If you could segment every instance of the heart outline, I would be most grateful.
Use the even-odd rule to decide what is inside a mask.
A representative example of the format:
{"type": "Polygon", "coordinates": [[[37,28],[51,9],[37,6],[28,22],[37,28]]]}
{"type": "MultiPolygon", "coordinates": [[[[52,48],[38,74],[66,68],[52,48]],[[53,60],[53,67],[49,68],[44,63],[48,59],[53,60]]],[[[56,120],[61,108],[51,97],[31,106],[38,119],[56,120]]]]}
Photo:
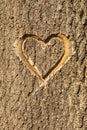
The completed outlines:
{"type": "Polygon", "coordinates": [[[46,38],[48,39],[43,40],[39,37],[37,35],[31,34],[25,34],[21,37],[15,41],[14,45],[16,54],[18,54],[16,55],[20,57],[19,58],[23,61],[30,71],[32,71],[40,80],[43,84],[46,84],[49,79],[54,75],[56,74],[56,72],[60,70],[63,66],[71,57],[75,52],[73,48],[73,46],[71,42],[64,34],[57,33],[55,34],[51,34],[51,35],[46,38]],[[47,72],[45,76],[42,77],[42,76],[39,71],[37,67],[32,65],[30,61],[29,62],[23,52],[23,46],[27,38],[31,38],[29,37],[36,39],[44,48],[50,44],[48,44],[50,40],[51,39],[56,37],[63,41],[64,45],[64,54],[60,60],[60,62],[54,65],[53,69],[51,69],[47,72]]]}

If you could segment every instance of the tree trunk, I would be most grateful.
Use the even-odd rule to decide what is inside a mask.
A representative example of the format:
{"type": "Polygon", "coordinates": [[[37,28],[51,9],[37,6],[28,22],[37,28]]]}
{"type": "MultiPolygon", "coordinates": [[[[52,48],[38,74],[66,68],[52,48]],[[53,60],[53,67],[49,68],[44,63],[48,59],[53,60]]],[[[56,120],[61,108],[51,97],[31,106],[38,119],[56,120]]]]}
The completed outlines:
{"type": "MultiPolygon", "coordinates": [[[[0,62],[0,123],[0,130],[87,130],[87,42],[87,7],[87,1],[85,0],[36,0],[0,0],[0,62]],[[40,81],[26,66],[17,56],[15,52],[14,45],[16,39],[27,33],[34,34],[45,39],[53,33],[60,33],[66,35],[69,40],[73,42],[73,46],[76,52],[62,68],[52,77],[47,81],[46,85],[40,86],[40,81]]],[[[42,75],[45,75],[56,63],[63,56],[64,52],[63,42],[56,38],[54,38],[49,41],[53,44],[43,49],[35,39],[27,39],[27,40],[24,46],[24,52],[26,55],[27,59],[31,58],[34,64],[39,70],[42,75]]]]}

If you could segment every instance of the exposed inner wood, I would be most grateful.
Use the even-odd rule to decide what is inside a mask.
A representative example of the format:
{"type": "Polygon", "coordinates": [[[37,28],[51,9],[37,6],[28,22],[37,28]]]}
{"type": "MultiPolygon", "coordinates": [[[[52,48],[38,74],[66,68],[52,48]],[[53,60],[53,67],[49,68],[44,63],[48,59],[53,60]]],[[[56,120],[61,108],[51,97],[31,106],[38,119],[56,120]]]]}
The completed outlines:
{"type": "Polygon", "coordinates": [[[25,64],[29,70],[35,74],[43,84],[47,82],[50,78],[51,77],[56,74],[56,72],[60,70],[64,65],[71,57],[74,53],[73,49],[74,50],[71,42],[65,35],[61,34],[57,34],[59,33],[55,34],[51,34],[48,38],[47,36],[47,39],[43,40],[39,37],[37,35],[31,34],[25,34],[20,38],[19,38],[18,42],[15,46],[15,49],[16,53],[21,59],[25,64]],[[30,37],[33,38],[34,38],[39,41],[40,45],[44,46],[45,47],[49,45],[50,38],[51,39],[55,37],[59,37],[58,38],[63,41],[64,47],[64,54],[60,60],[61,61],[56,62],[56,64],[51,68],[49,70],[44,76],[42,76],[37,67],[32,65],[30,60],[29,62],[23,52],[23,46],[25,42],[26,39],[30,37]]]}

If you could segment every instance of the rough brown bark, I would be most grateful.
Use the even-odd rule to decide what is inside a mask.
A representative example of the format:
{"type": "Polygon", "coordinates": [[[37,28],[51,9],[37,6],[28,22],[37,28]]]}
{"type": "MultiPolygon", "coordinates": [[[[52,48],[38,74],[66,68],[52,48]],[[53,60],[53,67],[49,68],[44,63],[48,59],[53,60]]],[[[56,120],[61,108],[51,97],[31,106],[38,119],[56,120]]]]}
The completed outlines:
{"type": "MultiPolygon", "coordinates": [[[[87,130],[87,40],[87,1],[85,0],[36,0],[0,0],[0,130],[87,130]],[[44,39],[48,36],[53,33],[58,33],[58,32],[62,33],[69,37],[69,39],[73,41],[74,46],[76,53],[63,67],[60,71],[56,73],[56,75],[49,80],[47,85],[40,87],[38,79],[35,77],[17,57],[13,49],[13,45],[16,39],[20,36],[26,33],[30,33],[38,35],[44,39]]],[[[34,44],[30,44],[28,39],[25,45],[25,52],[28,58],[30,56],[34,62],[41,72],[44,75],[49,69],[51,67],[55,64],[57,60],[59,60],[63,53],[63,47],[62,43],[57,40],[57,45],[53,40],[53,46],[49,47],[42,51],[40,46],[39,46],[31,40],[34,44]]]]}

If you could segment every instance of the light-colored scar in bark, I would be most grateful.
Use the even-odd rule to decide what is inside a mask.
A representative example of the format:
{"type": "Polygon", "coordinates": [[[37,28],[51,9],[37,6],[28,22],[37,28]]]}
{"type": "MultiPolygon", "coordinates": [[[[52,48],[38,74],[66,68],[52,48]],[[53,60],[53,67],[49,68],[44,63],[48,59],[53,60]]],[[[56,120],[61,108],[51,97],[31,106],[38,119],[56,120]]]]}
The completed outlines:
{"type": "Polygon", "coordinates": [[[42,84],[46,84],[49,79],[56,74],[56,72],[60,70],[64,65],[72,56],[74,53],[73,45],[69,39],[63,34],[60,34],[56,33],[58,34],[53,34],[50,36],[49,36],[50,38],[45,39],[47,40],[42,40],[41,38],[36,35],[30,34],[26,34],[22,36],[22,37],[15,41],[14,45],[15,49],[15,52],[18,57],[19,55],[19,58],[23,61],[26,66],[31,72],[37,76],[42,83],[42,84]],[[30,58],[30,60],[27,60],[26,56],[25,56],[23,51],[24,45],[25,42],[27,38],[30,38],[28,37],[36,39],[43,48],[44,48],[49,45],[49,40],[52,38],[56,37],[60,39],[60,41],[61,39],[64,45],[64,54],[61,59],[59,63],[54,66],[52,70],[51,68],[49,71],[49,73],[42,77],[42,76],[37,67],[32,65],[34,64],[33,63],[30,58]]]}

